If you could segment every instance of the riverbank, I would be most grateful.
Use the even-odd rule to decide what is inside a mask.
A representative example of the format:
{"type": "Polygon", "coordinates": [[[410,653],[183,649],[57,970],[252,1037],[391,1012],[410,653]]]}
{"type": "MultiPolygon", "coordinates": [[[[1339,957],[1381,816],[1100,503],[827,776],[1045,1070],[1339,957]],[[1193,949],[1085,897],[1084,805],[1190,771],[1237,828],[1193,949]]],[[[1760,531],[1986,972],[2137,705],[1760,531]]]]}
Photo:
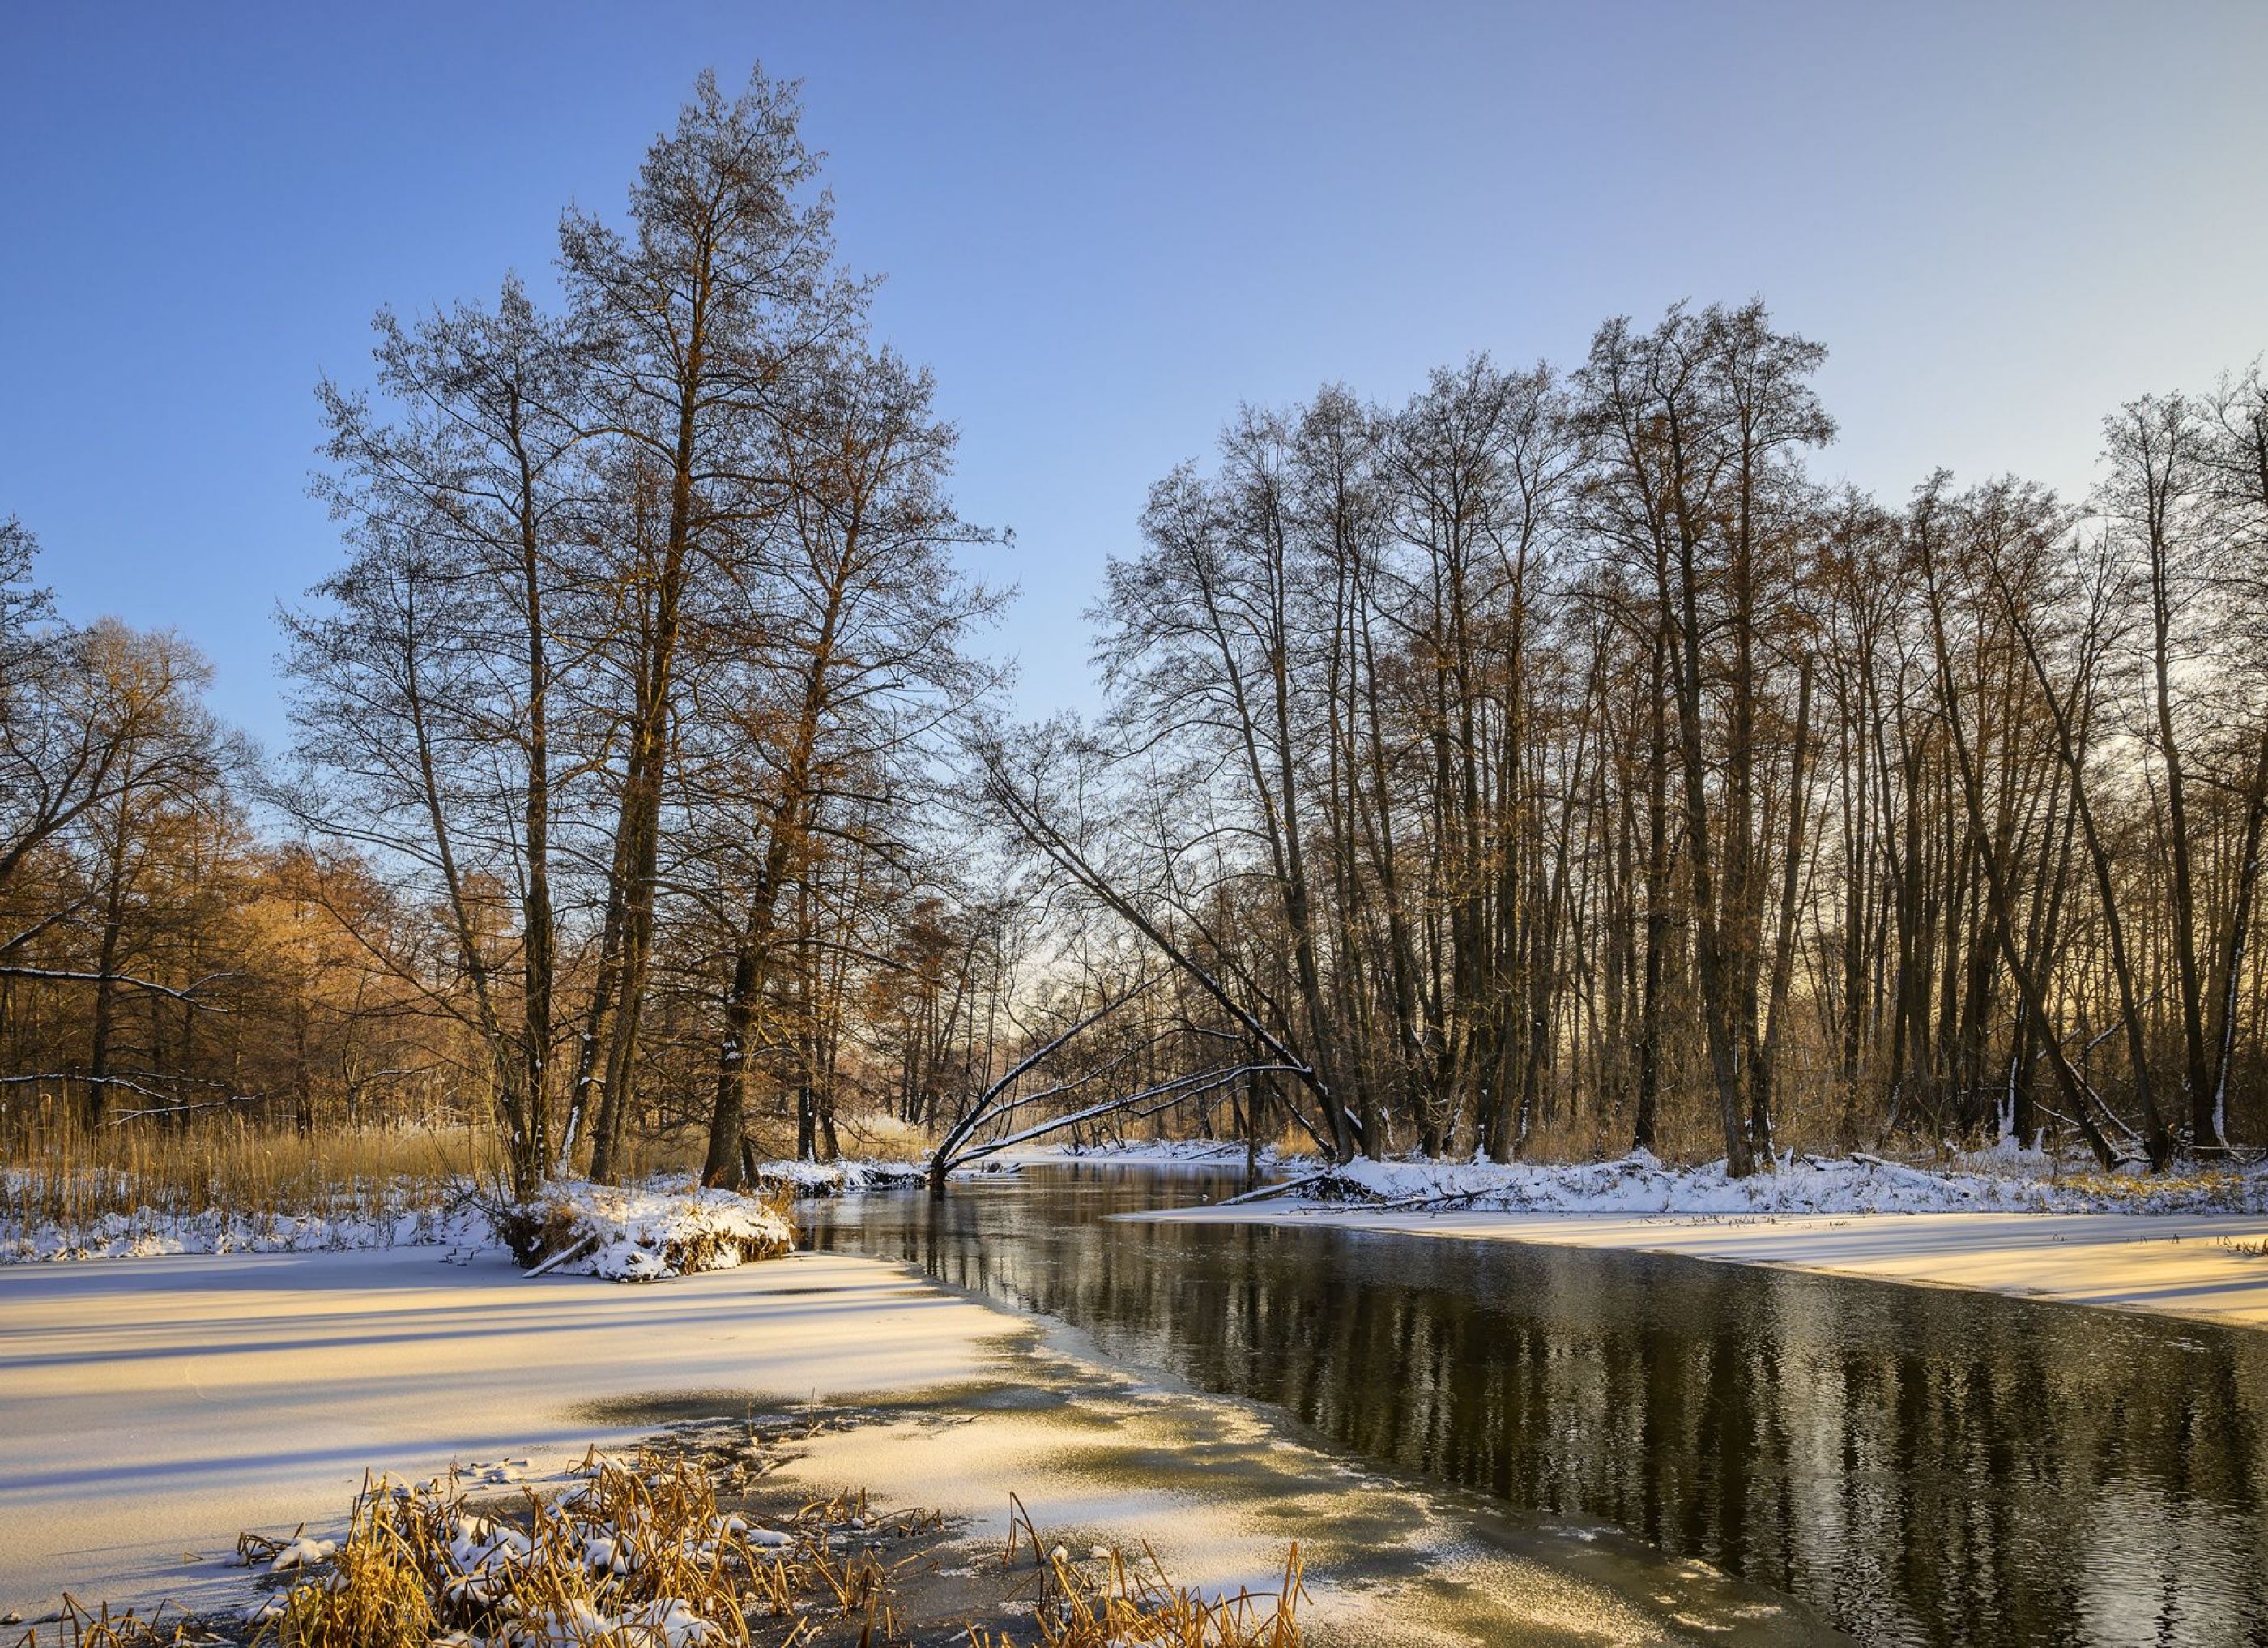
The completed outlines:
{"type": "Polygon", "coordinates": [[[1313,1161],[1284,1163],[1286,1188],[1304,1200],[1516,1213],[1705,1214],[1822,1214],[1993,1211],[2121,1214],[2268,1213],[2268,1173],[2259,1163],[2183,1164],[2160,1174],[2131,1164],[2105,1172],[2089,1157],[2007,1145],[1908,1162],[1863,1152],[1826,1157],[1784,1151],[1768,1170],[1732,1177],[1723,1160],[1673,1165],[1642,1149],[1606,1160],[1574,1163],[1361,1158],[1333,1166],[1313,1161]]]}
{"type": "Polygon", "coordinates": [[[819,1419],[777,1479],[813,1497],[865,1489],[882,1509],[941,1510],[970,1550],[999,1550],[1013,1490],[1035,1524],[1074,1549],[1152,1547],[1174,1579],[1216,1593],[1275,1585],[1295,1540],[1307,1565],[1313,1643],[1821,1641],[1821,1626],[1802,1607],[1600,1526],[1520,1520],[1470,1498],[1358,1467],[1292,1435],[1264,1411],[1102,1365],[1033,1324],[870,1259],[814,1253],[639,1287],[521,1273],[499,1252],[394,1251],[180,1257],[0,1269],[0,1607],[37,1620],[62,1595],[240,1616],[253,1576],[227,1562],[242,1531],[335,1539],[366,1468],[415,1481],[451,1470],[481,1489],[564,1489],[588,1446],[622,1447],[686,1421],[725,1427],[806,1414],[819,1419]]]}
{"type": "Polygon", "coordinates": [[[1134,1216],[1173,1221],[1329,1227],[1356,1231],[1628,1251],[1986,1291],[2268,1328],[2268,1216],[2260,1214],[1945,1211],[1890,1212],[1520,1212],[1284,1201],[1192,1208],[1134,1216]]]}
{"type": "MultiPolygon", "coordinates": [[[[500,1208],[497,1186],[469,1175],[436,1175],[294,1188],[243,1207],[180,1208],[125,1174],[104,1171],[62,1172],[34,1186],[20,1171],[0,1167],[0,1264],[165,1257],[194,1254],[318,1253],[419,1246],[475,1249],[496,1244],[500,1208]]],[[[926,1180],[924,1164],[852,1158],[825,1164],[782,1159],[759,1163],[754,1188],[758,1194],[792,1200],[918,1187],[926,1180]]],[[[601,1194],[689,1203],[704,1196],[690,1174],[661,1174],[628,1189],[604,1188],[601,1194]]],[[[546,1195],[589,1194],[601,1187],[563,1182],[546,1186],[546,1195]]]]}

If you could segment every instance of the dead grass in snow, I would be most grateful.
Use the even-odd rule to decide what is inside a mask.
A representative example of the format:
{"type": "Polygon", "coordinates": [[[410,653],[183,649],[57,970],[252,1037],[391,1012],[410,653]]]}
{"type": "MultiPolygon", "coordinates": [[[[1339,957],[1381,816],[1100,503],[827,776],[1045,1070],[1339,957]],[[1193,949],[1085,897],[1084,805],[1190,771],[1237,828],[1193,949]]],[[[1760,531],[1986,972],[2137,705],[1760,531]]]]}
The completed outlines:
{"type": "Polygon", "coordinates": [[[379,1220],[449,1205],[471,1185],[493,1182],[502,1169],[501,1155],[489,1130],[468,1127],[367,1128],[305,1133],[227,1118],[204,1118],[180,1127],[157,1119],[92,1128],[69,1112],[31,1112],[0,1132],[0,1234],[51,1227],[74,1241],[87,1239],[107,1220],[155,1223],[204,1216],[379,1220]]]}
{"type": "MultiPolygon", "coordinates": [[[[987,1648],[1300,1648],[1297,1604],[1304,1593],[1298,1547],[1292,1548],[1279,1592],[1211,1599],[1173,1583],[1151,1551],[1135,1560],[1111,1549],[1076,1561],[1060,1544],[1049,1548],[1019,1502],[1012,1506],[1012,1536],[989,1585],[998,1605],[979,1621],[919,1617],[919,1579],[937,1567],[927,1548],[944,1534],[942,1517],[919,1509],[879,1513],[862,1492],[839,1494],[767,1519],[739,1512],[719,1497],[725,1482],[693,1458],[648,1452],[625,1461],[591,1455],[581,1487],[554,1498],[529,1489],[510,1513],[482,1515],[452,1479],[409,1487],[381,1480],[367,1483],[335,1553],[301,1564],[302,1542],[246,1537],[249,1560],[291,1564],[252,1622],[251,1648],[409,1648],[479,1642],[524,1648],[874,1648],[947,1641],[987,1648]]],[[[156,1637],[88,1637],[65,1648],[166,1648],[156,1637]]]]}

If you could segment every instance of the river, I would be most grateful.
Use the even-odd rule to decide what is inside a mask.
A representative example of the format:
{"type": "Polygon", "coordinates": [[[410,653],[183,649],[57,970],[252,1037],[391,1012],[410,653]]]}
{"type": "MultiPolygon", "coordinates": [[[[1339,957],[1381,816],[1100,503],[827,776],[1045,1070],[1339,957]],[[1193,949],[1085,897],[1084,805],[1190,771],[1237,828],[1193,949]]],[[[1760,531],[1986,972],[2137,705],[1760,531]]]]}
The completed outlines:
{"type": "Polygon", "coordinates": [[[905,1261],[944,1284],[1070,1325],[1112,1360],[1276,1408],[1334,1453],[1491,1496],[1513,1514],[1609,1522],[1675,1556],[1694,1556],[1793,1597],[1863,1642],[1883,1644],[2268,1644],[2268,1334],[2017,1298],[1637,1254],[1329,1230],[1124,1221],[1108,1216],[1218,1199],[1240,1186],[1227,1172],[1076,1164],[958,1186],[947,1201],[883,1194],[803,1205],[811,1245],[905,1261]]]}

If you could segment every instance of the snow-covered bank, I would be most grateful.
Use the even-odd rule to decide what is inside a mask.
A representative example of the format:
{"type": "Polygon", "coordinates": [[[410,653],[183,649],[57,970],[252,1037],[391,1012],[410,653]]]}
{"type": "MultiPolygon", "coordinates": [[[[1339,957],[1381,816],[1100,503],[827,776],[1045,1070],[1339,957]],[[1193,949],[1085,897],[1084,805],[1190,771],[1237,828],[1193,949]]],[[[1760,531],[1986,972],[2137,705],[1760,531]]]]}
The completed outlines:
{"type": "MultiPolygon", "coordinates": [[[[145,1208],[70,1219],[22,1222],[0,1214],[0,1262],[153,1258],[169,1255],[334,1252],[421,1246],[485,1249],[499,1241],[482,1186],[465,1179],[444,1186],[402,1186],[378,1194],[376,1213],[364,1205],[372,1198],[341,1197],[338,1210],[289,1213],[236,1211],[179,1214],[145,1208]]],[[[821,1164],[781,1159],[759,1164],[759,1186],[801,1197],[915,1188],[925,1182],[919,1165],[852,1160],[821,1164]]],[[[603,1239],[657,1252],[655,1208],[625,1201],[608,1216],[618,1224],[603,1239]]],[[[677,1174],[611,1196],[697,1201],[691,1179],[677,1174]]],[[[554,1187],[557,1194],[589,1201],[593,1186],[568,1183],[554,1187]]],[[[597,1274],[639,1275],[625,1249],[623,1269],[597,1274]]],[[[704,1212],[693,1218],[696,1224],[711,1223],[704,1212]]]]}
{"type": "Polygon", "coordinates": [[[1987,1151],[1958,1157],[1944,1166],[1902,1164],[1871,1156],[1831,1158],[1786,1156],[1772,1171],[1730,1179],[1722,1162],[1672,1168],[1642,1149],[1618,1160],[1580,1164],[1360,1160],[1307,1176],[1286,1191],[1302,1201],[1401,1206],[1434,1205],[1490,1211],[1623,1214],[1892,1213],[1978,1211],[2151,1214],[2214,1212],[2268,1213],[2268,1172],[2221,1170],[2161,1175],[2106,1174],[2037,1152],[1987,1151]]]}
{"type": "Polygon", "coordinates": [[[244,1570],[220,1565],[245,1528],[287,1533],[303,1519],[342,1513],[369,1467],[420,1478],[463,1461],[530,1459],[546,1474],[589,1445],[629,1434],[579,1410],[593,1403],[681,1391],[713,1393],[720,1409],[916,1389],[974,1376],[991,1364],[1007,1322],[989,1308],[909,1282],[895,1266],[814,1253],[642,1289],[522,1274],[499,1248],[446,1263],[429,1247],[357,1253],[185,1257],[0,1268],[0,1609],[44,1613],[64,1588],[85,1599],[224,1604],[243,1585],[244,1570]]]}
{"type": "Polygon", "coordinates": [[[762,1163],[757,1169],[758,1183],[765,1188],[784,1187],[798,1197],[832,1196],[875,1191],[894,1191],[921,1188],[926,1182],[926,1166],[920,1164],[849,1159],[829,1163],[783,1159],[762,1163]]]}
{"type": "Polygon", "coordinates": [[[468,1184],[462,1194],[422,1202],[402,1201],[397,1208],[374,1215],[364,1211],[287,1214],[213,1210],[194,1214],[175,1214],[141,1208],[129,1213],[108,1212],[79,1221],[43,1221],[25,1225],[0,1220],[0,1265],[28,1261],[156,1258],[188,1254],[311,1253],[416,1246],[482,1246],[495,1240],[488,1218],[471,1201],[468,1184]]]}

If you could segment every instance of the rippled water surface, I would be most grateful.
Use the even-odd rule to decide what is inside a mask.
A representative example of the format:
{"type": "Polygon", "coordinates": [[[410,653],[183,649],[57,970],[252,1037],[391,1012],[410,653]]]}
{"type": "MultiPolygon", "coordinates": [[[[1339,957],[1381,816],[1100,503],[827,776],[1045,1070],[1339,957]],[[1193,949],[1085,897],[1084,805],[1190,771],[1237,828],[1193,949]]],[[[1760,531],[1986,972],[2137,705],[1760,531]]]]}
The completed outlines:
{"type": "Polygon", "coordinates": [[[1070,1165],[957,1189],[946,1203],[889,1195],[805,1206],[814,1245],[904,1260],[946,1283],[1071,1323],[1117,1360],[1166,1371],[1197,1386],[1278,1404],[1338,1452],[1487,1492],[1521,1511],[1609,1521],[1676,1556],[1695,1556],[1804,1600],[1843,1629],[1873,1644],[2268,1644],[2268,1334],[2005,1297],[1632,1254],[1310,1229],[1112,1221],[1106,1215],[1218,1198],[1241,1186],[1228,1175],[1070,1165]]]}

